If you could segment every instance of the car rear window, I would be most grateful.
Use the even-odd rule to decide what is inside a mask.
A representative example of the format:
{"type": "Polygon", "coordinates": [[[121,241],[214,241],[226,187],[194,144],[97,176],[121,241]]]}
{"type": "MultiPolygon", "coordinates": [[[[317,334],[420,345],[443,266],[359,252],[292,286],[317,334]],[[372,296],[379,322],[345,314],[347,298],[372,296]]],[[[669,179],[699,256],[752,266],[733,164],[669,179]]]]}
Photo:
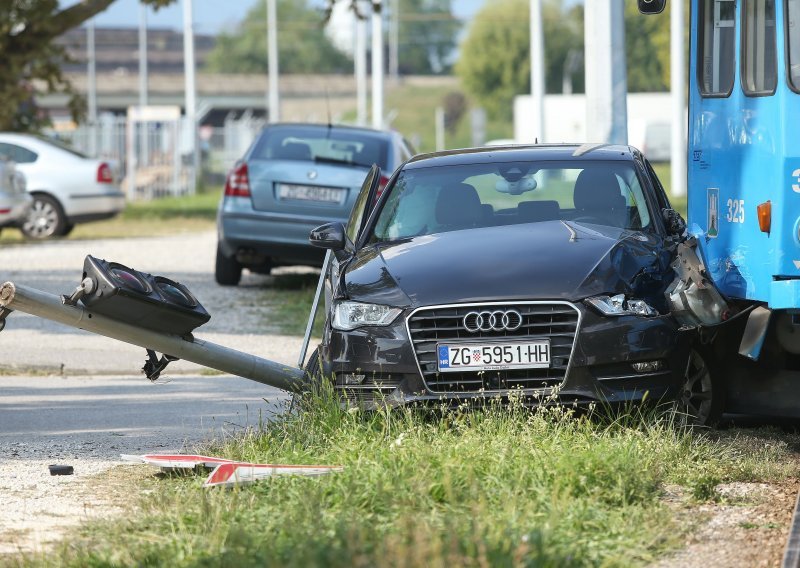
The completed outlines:
{"type": "Polygon", "coordinates": [[[36,136],[40,141],[55,147],[68,153],[76,157],[84,159],[89,159],[89,156],[73,148],[67,144],[58,140],[49,137],[41,136],[36,136]]]}
{"type": "Polygon", "coordinates": [[[389,241],[456,230],[548,221],[560,221],[609,226],[634,230],[651,228],[651,216],[641,184],[632,164],[624,162],[571,162],[510,162],[407,169],[401,172],[385,200],[376,222],[373,241],[389,241]]]}
{"type": "Polygon", "coordinates": [[[377,163],[384,171],[388,171],[389,143],[387,139],[366,132],[332,127],[304,127],[278,126],[265,129],[254,146],[248,159],[280,159],[363,166],[368,168],[377,163]]]}

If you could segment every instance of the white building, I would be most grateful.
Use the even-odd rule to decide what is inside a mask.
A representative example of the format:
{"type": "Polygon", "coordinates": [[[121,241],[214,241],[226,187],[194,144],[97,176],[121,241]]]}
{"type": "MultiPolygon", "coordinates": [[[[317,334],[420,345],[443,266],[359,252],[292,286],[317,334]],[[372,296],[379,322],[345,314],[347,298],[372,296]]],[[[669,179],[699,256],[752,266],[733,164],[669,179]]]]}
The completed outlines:
{"type": "MultiPolygon", "coordinates": [[[[662,93],[629,93],[627,99],[628,121],[628,143],[641,150],[654,162],[669,161],[670,155],[671,109],[671,95],[667,92],[662,93]]],[[[562,94],[545,95],[545,139],[538,142],[558,143],[565,142],[595,142],[586,138],[586,98],[584,94],[563,95],[562,94]]],[[[534,143],[533,123],[533,103],[531,95],[518,95],[514,102],[514,138],[517,143],[534,143]]]]}

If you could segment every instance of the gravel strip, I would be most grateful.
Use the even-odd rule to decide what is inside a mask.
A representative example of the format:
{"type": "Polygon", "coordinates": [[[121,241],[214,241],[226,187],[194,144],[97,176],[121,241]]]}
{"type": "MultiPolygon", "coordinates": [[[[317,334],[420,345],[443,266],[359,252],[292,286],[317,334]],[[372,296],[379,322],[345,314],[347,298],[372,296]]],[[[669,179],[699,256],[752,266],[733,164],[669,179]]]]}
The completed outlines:
{"type": "MultiPolygon", "coordinates": [[[[258,291],[270,284],[272,277],[245,273],[240,286],[234,288],[217,286],[213,278],[216,235],[213,231],[152,238],[113,239],[93,241],[57,241],[0,247],[0,281],[13,281],[57,294],[68,293],[79,283],[84,257],[88,254],[115,261],[140,270],[167,276],[186,285],[213,316],[211,321],[198,330],[198,337],[286,364],[296,364],[302,339],[280,335],[266,335],[269,322],[269,307],[257,302],[258,291]]],[[[6,330],[0,334],[0,367],[21,370],[38,369],[55,374],[109,374],[138,372],[144,361],[144,351],[140,348],[24,314],[13,314],[8,320],[6,330]]],[[[202,367],[182,360],[170,366],[170,372],[200,372],[202,367]]],[[[310,272],[308,268],[282,268],[277,272],[310,272]]]]}

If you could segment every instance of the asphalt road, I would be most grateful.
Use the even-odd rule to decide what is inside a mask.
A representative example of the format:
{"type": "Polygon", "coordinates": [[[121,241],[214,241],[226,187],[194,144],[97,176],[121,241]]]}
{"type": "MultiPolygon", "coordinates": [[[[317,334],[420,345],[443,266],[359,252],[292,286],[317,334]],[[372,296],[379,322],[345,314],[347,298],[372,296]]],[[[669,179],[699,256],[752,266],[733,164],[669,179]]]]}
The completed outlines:
{"type": "Polygon", "coordinates": [[[210,439],[235,434],[247,428],[256,428],[285,408],[286,395],[281,391],[238,377],[177,375],[161,382],[151,383],[142,377],[120,376],[88,376],[70,377],[48,376],[0,376],[0,459],[41,459],[69,463],[75,459],[118,459],[121,453],[138,454],[189,450],[210,439]]]}
{"type": "MultiPolygon", "coordinates": [[[[13,313],[0,337],[0,463],[5,459],[56,459],[111,458],[122,453],[180,450],[214,436],[225,435],[268,418],[286,396],[281,391],[237,377],[208,375],[202,367],[183,361],[173,364],[154,385],[139,373],[145,354],[140,348],[23,314],[13,313]]],[[[258,291],[270,285],[270,277],[246,274],[239,288],[222,288],[213,281],[215,233],[209,232],[166,237],[87,241],[57,241],[0,248],[0,281],[10,280],[54,293],[67,293],[79,283],[84,255],[91,254],[153,273],[166,275],[189,286],[212,315],[212,320],[197,333],[199,337],[287,364],[296,364],[301,338],[269,334],[269,308],[258,303],[258,291]]]]}

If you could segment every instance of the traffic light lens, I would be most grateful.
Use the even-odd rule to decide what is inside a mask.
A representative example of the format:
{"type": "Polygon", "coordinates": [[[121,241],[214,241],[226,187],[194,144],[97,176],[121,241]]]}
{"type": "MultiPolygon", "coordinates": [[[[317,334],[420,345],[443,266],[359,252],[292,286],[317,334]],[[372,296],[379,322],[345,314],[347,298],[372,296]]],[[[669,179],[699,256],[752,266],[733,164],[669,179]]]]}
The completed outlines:
{"type": "Polygon", "coordinates": [[[189,308],[193,308],[197,303],[185,292],[173,284],[161,281],[157,281],[157,286],[167,300],[173,303],[189,308]]]}
{"type": "Polygon", "coordinates": [[[110,268],[110,272],[118,282],[120,282],[125,288],[143,294],[148,294],[150,290],[148,286],[138,277],[126,269],[119,267],[110,268]]]}

